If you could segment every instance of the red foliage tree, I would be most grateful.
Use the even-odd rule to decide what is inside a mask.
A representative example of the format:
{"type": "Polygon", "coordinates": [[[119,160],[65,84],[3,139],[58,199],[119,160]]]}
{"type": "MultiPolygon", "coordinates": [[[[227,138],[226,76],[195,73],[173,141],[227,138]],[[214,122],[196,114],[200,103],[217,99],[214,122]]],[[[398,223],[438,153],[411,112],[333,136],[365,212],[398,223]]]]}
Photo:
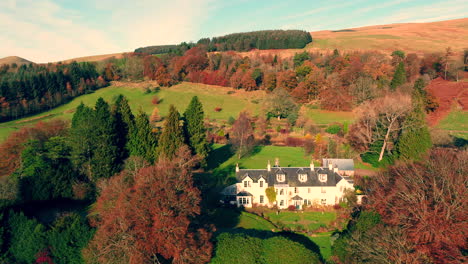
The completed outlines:
{"type": "Polygon", "coordinates": [[[398,165],[377,176],[371,185],[369,196],[370,206],[381,214],[383,221],[392,226],[400,226],[414,244],[416,250],[432,258],[428,263],[466,263],[467,259],[462,253],[462,249],[466,249],[466,238],[468,234],[468,215],[466,214],[468,207],[467,193],[468,151],[458,151],[443,149],[434,150],[425,161],[398,165]]]}
{"type": "Polygon", "coordinates": [[[348,86],[343,85],[341,78],[336,74],[331,74],[327,79],[327,83],[325,87],[320,92],[320,97],[321,105],[324,109],[331,110],[346,111],[351,110],[352,102],[351,94],[350,94],[348,86]]]}
{"type": "Polygon", "coordinates": [[[172,84],[172,80],[171,76],[168,72],[165,66],[161,65],[156,72],[155,77],[159,85],[164,86],[171,86],[172,84]]]}
{"type": "Polygon", "coordinates": [[[126,171],[104,183],[100,196],[97,201],[94,212],[99,216],[91,221],[97,228],[96,234],[85,251],[85,257],[104,263],[153,263],[163,259],[170,260],[174,263],[207,263],[210,258],[212,246],[209,240],[211,235],[204,229],[195,227],[196,225],[190,221],[200,213],[200,191],[193,184],[191,169],[197,160],[191,157],[189,147],[182,147],[174,160],[161,159],[153,166],[143,168],[134,173],[126,171]]]}
{"type": "Polygon", "coordinates": [[[289,91],[292,91],[297,86],[298,82],[297,83],[296,73],[292,70],[288,70],[286,71],[277,73],[277,80],[276,84],[278,88],[283,88],[289,91]]]}

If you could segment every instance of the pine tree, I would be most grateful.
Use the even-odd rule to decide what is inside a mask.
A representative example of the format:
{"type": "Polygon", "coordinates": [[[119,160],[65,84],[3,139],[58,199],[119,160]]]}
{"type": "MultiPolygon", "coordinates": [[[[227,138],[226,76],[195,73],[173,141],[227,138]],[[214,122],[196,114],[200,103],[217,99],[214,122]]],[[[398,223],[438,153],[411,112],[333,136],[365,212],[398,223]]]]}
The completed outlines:
{"type": "Polygon", "coordinates": [[[186,135],[186,141],[192,150],[192,152],[199,155],[204,159],[208,154],[209,150],[209,146],[206,137],[206,129],[204,123],[204,114],[203,107],[197,96],[194,96],[191,101],[189,105],[184,113],[184,128],[186,135]]]}
{"type": "Polygon", "coordinates": [[[183,132],[179,122],[180,117],[179,113],[175,107],[172,104],[170,107],[169,113],[164,123],[164,128],[162,133],[159,139],[157,150],[157,156],[159,157],[163,156],[167,158],[173,158],[177,150],[181,147],[184,141],[183,132]]]}
{"type": "Polygon", "coordinates": [[[404,64],[403,62],[400,62],[397,67],[394,74],[393,78],[390,84],[391,90],[396,90],[396,88],[406,83],[406,74],[404,64]]]}
{"type": "Polygon", "coordinates": [[[95,134],[94,123],[92,122],[94,114],[94,111],[90,108],[81,103],[77,108],[73,116],[71,125],[70,134],[70,145],[72,148],[71,155],[72,161],[76,168],[80,169],[89,177],[91,177],[91,171],[90,162],[93,155],[95,138],[95,134]]]}
{"type": "Polygon", "coordinates": [[[155,161],[156,147],[157,142],[156,140],[156,136],[152,133],[152,129],[147,115],[141,109],[135,120],[135,126],[130,137],[129,144],[128,144],[131,157],[132,156],[136,156],[141,157],[151,163],[155,161]]]}
{"type": "Polygon", "coordinates": [[[101,97],[96,101],[94,118],[95,130],[95,139],[94,143],[93,156],[91,160],[91,168],[94,180],[101,178],[108,178],[118,171],[120,163],[117,142],[118,144],[115,119],[111,114],[109,105],[101,97]]]}
{"type": "Polygon", "coordinates": [[[116,122],[117,136],[117,145],[121,160],[128,158],[129,154],[128,146],[131,134],[135,126],[135,119],[132,113],[126,97],[121,94],[117,98],[114,108],[113,114],[116,122]]]}
{"type": "Polygon", "coordinates": [[[431,148],[432,144],[430,134],[425,119],[424,102],[418,86],[417,88],[418,82],[416,82],[415,85],[412,98],[413,107],[412,111],[405,120],[403,126],[404,127],[397,143],[397,150],[400,158],[407,160],[416,160],[421,158],[423,154],[427,152],[431,148]]]}

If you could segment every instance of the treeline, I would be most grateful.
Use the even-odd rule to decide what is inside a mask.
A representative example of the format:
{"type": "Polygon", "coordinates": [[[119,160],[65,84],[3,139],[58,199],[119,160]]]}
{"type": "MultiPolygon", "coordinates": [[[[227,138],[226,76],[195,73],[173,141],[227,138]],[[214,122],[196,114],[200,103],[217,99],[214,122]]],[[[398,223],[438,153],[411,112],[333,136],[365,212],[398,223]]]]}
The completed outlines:
{"type": "Polygon", "coordinates": [[[104,80],[99,78],[99,75],[94,64],[90,63],[74,63],[64,65],[60,64],[56,65],[39,66],[31,64],[29,66],[23,65],[16,69],[12,68],[10,69],[8,65],[4,65],[0,74],[0,121],[6,121],[47,110],[64,103],[77,96],[94,90],[98,88],[102,87],[106,84],[104,80]]]}
{"type": "Polygon", "coordinates": [[[229,34],[224,36],[209,38],[201,38],[196,44],[184,42],[178,45],[161,45],[144,47],[135,49],[135,53],[157,54],[172,53],[181,55],[188,49],[198,46],[203,46],[209,51],[248,51],[252,49],[259,49],[263,50],[268,49],[303,49],[308,43],[312,42],[312,38],[309,32],[298,30],[264,30],[250,32],[229,34]]]}

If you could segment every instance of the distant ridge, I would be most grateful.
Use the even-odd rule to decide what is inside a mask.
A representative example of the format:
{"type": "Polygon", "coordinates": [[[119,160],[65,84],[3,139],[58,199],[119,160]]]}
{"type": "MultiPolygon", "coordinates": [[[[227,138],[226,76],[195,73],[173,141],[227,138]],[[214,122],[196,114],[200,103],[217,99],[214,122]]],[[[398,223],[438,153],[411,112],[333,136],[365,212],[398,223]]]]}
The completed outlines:
{"type": "Polygon", "coordinates": [[[18,65],[20,65],[33,63],[35,62],[30,61],[20,57],[16,56],[7,56],[9,57],[0,58],[0,65],[6,64],[10,65],[15,63],[18,65]]]}

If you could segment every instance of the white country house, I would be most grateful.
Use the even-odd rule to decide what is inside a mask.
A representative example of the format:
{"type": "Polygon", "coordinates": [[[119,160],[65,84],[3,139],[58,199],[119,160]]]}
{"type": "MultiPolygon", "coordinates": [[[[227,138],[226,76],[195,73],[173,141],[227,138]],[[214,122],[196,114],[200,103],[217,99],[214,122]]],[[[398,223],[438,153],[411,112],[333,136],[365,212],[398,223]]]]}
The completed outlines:
{"type": "MultiPolygon", "coordinates": [[[[340,174],[339,168],[331,162],[327,162],[327,167],[315,167],[312,161],[308,167],[280,167],[277,159],[275,166],[272,167],[269,161],[266,169],[240,169],[236,165],[236,175],[237,183],[225,188],[222,193],[227,198],[225,201],[231,200],[231,204],[237,204],[237,206],[250,207],[255,204],[263,206],[272,206],[276,204],[281,210],[293,205],[299,210],[304,205],[333,205],[338,203],[343,200],[344,193],[348,189],[354,190],[353,184],[353,180],[348,176],[351,169],[348,165],[346,169],[346,176],[344,173],[340,174]],[[276,200],[272,203],[269,202],[265,191],[270,186],[274,187],[276,194],[276,200]]],[[[349,161],[343,162],[349,165],[349,161]]]]}

